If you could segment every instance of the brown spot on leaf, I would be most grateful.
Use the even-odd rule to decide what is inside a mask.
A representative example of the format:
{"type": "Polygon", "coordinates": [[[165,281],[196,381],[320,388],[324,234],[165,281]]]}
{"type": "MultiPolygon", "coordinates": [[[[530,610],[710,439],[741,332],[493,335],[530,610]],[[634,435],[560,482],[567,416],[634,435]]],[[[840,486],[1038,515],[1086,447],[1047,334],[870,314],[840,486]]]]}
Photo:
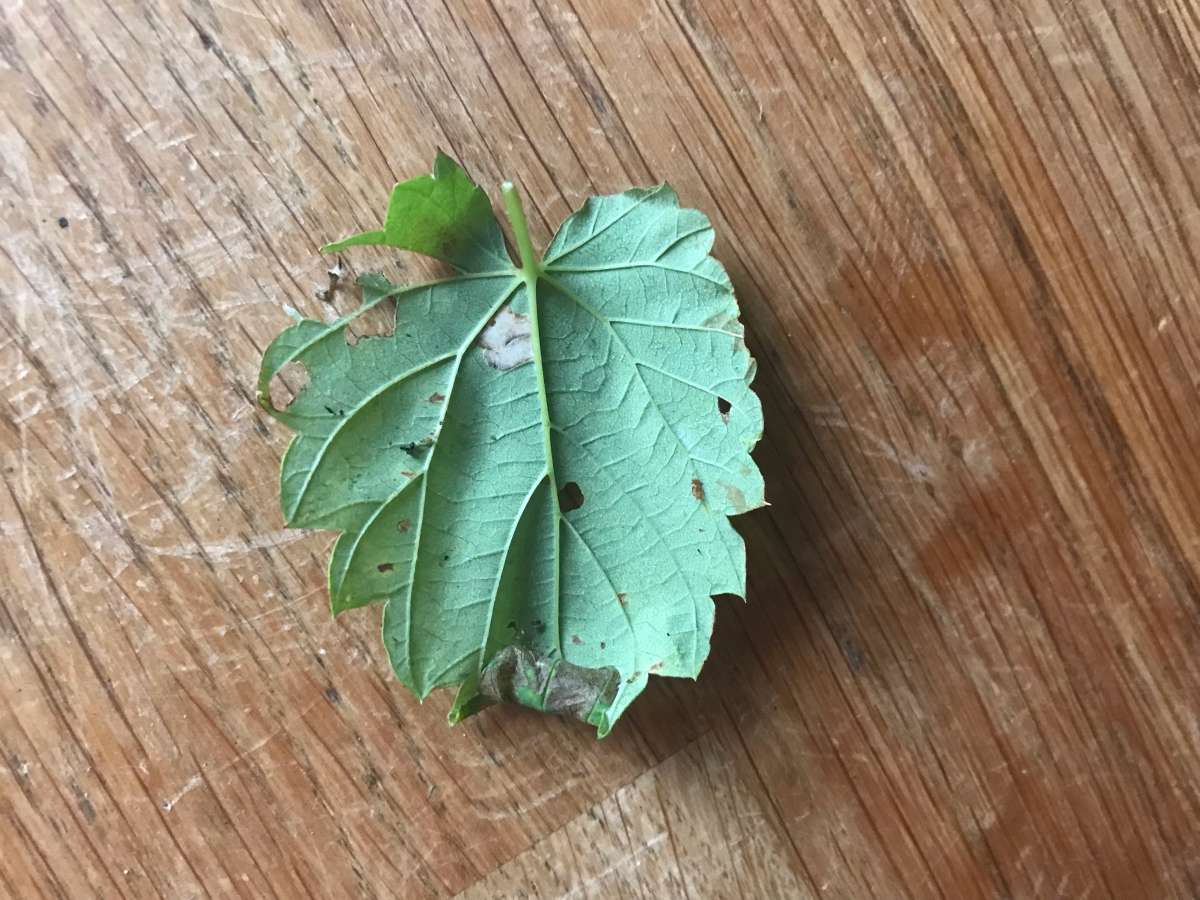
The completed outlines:
{"type": "Polygon", "coordinates": [[[438,240],[436,258],[452,262],[463,246],[470,243],[471,238],[470,234],[455,232],[448,232],[441,235],[438,240]]]}
{"type": "Polygon", "coordinates": [[[703,503],[705,499],[705,493],[702,481],[697,478],[693,478],[691,482],[691,492],[694,498],[703,503]]]}
{"type": "Polygon", "coordinates": [[[572,644],[579,645],[583,643],[582,639],[577,634],[573,634],[571,637],[572,644]]]}
{"type": "Polygon", "coordinates": [[[404,533],[408,532],[411,527],[411,521],[406,518],[399,521],[397,525],[399,532],[404,533]]]}
{"type": "Polygon", "coordinates": [[[386,573],[391,571],[395,568],[393,563],[382,563],[377,566],[377,570],[381,573],[386,573]]]}
{"type": "Polygon", "coordinates": [[[744,494],[738,487],[723,483],[722,484],[729,502],[732,507],[739,512],[744,512],[749,508],[744,494]]]}
{"type": "Polygon", "coordinates": [[[662,669],[664,665],[664,661],[658,661],[652,665],[649,669],[649,673],[655,673],[662,669]]]}
{"type": "Polygon", "coordinates": [[[435,392],[429,396],[429,402],[434,403],[440,403],[444,401],[446,396],[439,392],[435,392]]]}
{"type": "Polygon", "coordinates": [[[405,477],[410,478],[415,477],[417,473],[413,471],[409,470],[401,470],[400,474],[405,477]]]}
{"type": "Polygon", "coordinates": [[[627,597],[626,593],[622,592],[618,592],[616,595],[617,600],[622,606],[626,605],[627,601],[627,597]]]}

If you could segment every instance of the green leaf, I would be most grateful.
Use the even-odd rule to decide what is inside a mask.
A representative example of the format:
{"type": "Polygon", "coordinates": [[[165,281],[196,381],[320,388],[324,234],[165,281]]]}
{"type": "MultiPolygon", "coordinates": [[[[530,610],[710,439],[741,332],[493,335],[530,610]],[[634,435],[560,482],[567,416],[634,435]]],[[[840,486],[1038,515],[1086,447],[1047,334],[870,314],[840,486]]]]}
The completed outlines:
{"type": "Polygon", "coordinates": [[[398,678],[422,699],[438,686],[459,685],[451,722],[500,700],[584,718],[605,735],[652,675],[696,677],[707,655],[716,594],[745,595],[745,550],[728,517],[763,505],[763,482],[750,454],[762,431],[761,407],[750,387],[756,367],[745,346],[732,287],[722,267],[709,255],[713,233],[703,214],[681,207],[668,185],[590,199],[559,228],[542,261],[535,259],[519,202],[510,184],[503,189],[522,265],[509,262],[491,206],[452,161],[440,156],[433,176],[404,183],[394,189],[384,235],[388,243],[447,259],[465,274],[408,288],[366,275],[361,310],[329,325],[305,319],[284,331],[265,352],[259,385],[260,403],[297,433],[281,465],[281,502],[288,525],[340,531],[328,568],[333,612],[383,601],[383,639],[398,678]],[[346,324],[389,297],[395,301],[395,333],[348,342],[346,324]],[[271,405],[269,384],[298,362],[308,380],[286,409],[271,405]]]}
{"type": "Polygon", "coordinates": [[[467,273],[507,267],[510,263],[501,232],[486,194],[475,185],[457,163],[442,153],[437,153],[432,176],[423,176],[398,184],[393,188],[383,229],[361,233],[323,247],[322,252],[333,253],[354,246],[368,245],[389,246],[412,251],[445,261],[467,273]]]}

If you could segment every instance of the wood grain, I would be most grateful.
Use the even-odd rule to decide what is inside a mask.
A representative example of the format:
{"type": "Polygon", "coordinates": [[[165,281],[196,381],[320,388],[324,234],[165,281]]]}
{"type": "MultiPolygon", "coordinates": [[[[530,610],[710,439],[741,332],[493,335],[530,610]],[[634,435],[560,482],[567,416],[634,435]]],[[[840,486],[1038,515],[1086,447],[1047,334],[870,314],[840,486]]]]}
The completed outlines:
{"type": "MultiPolygon", "coordinates": [[[[0,895],[26,897],[536,897],[1153,898],[1200,897],[1200,8],[1190,0],[658,0],[654,2],[415,0],[12,0],[0,10],[0,530],[0,895]],[[284,304],[326,317],[355,303],[348,289],[323,302],[322,241],[376,224],[392,181],[423,172],[441,146],[490,188],[507,176],[524,186],[537,241],[588,195],[668,179],[718,226],[717,252],[738,286],[769,422],[759,458],[774,506],[740,521],[750,550],[751,602],[720,606],[712,660],[698,683],[657,683],[604,743],[578,725],[500,709],[449,730],[444,695],[419,706],[390,677],[371,610],[330,621],[321,577],[329,536],[283,531],[276,501],[277,461],[288,437],[256,411],[251,392],[262,348],[285,323],[284,304]]],[[[362,252],[351,261],[408,278],[421,264],[362,252]]]]}

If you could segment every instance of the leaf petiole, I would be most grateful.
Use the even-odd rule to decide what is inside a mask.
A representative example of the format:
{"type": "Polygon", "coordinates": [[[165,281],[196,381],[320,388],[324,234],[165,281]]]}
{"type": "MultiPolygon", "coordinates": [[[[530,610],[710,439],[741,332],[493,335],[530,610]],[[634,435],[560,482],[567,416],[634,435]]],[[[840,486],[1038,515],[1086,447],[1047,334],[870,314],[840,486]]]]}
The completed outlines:
{"type": "Polygon", "coordinates": [[[521,200],[514,184],[508,180],[501,184],[501,191],[507,217],[512,228],[517,245],[521,263],[520,270],[527,282],[531,282],[541,274],[541,266],[533,247],[529,233],[528,226],[521,200]]]}

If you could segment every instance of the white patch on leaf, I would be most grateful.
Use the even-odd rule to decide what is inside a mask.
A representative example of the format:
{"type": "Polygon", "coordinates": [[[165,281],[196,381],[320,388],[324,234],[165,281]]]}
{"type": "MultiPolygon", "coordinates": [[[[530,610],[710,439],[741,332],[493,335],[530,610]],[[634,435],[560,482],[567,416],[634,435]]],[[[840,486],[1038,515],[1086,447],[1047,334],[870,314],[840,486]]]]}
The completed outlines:
{"type": "Polygon", "coordinates": [[[526,315],[515,313],[506,305],[497,315],[481,335],[480,340],[485,359],[489,365],[501,371],[513,369],[532,360],[531,336],[529,319],[526,315]]]}

